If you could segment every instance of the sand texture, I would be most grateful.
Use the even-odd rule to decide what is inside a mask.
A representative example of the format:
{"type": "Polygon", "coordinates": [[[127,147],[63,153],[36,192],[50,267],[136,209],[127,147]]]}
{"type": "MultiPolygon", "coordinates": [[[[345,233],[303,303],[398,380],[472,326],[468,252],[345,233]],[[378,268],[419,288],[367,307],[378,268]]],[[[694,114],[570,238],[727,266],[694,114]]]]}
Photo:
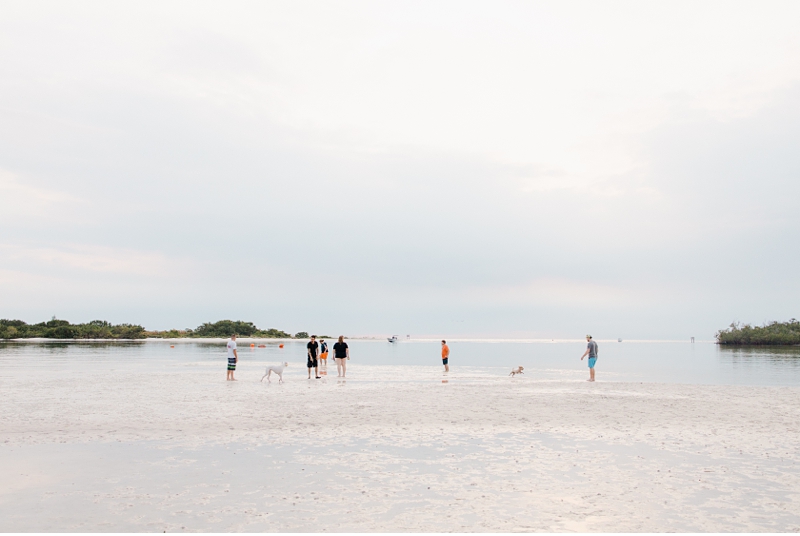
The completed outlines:
{"type": "Polygon", "coordinates": [[[4,484],[0,492],[0,529],[4,531],[649,531],[800,531],[800,389],[588,382],[577,380],[540,381],[532,374],[517,378],[487,375],[482,369],[454,369],[444,383],[439,367],[351,366],[346,383],[330,376],[309,382],[303,369],[289,367],[284,385],[259,383],[263,363],[250,363],[236,372],[240,382],[225,382],[223,363],[187,363],[158,367],[124,364],[29,370],[22,364],[3,371],[0,404],[0,470],[4,484]]]}

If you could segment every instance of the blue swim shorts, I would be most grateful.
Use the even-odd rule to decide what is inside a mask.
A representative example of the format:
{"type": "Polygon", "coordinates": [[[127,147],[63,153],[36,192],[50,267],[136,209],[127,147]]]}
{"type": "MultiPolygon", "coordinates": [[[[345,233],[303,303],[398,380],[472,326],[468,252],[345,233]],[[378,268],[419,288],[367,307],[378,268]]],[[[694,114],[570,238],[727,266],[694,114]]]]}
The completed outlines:
{"type": "Polygon", "coordinates": [[[594,368],[597,358],[595,357],[589,357],[588,360],[588,367],[591,368],[589,369],[594,368]]]}
{"type": "Polygon", "coordinates": [[[443,361],[443,365],[448,365],[449,358],[443,358],[442,361],[443,361]]]}

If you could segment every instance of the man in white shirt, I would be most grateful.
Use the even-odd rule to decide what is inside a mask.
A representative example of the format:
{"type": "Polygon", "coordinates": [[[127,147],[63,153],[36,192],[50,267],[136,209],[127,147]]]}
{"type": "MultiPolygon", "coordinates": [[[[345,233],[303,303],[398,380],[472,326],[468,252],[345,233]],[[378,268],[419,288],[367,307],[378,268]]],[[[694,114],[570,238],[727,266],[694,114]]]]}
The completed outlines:
{"type": "Polygon", "coordinates": [[[227,343],[227,357],[228,361],[227,376],[226,381],[236,381],[234,377],[234,373],[238,359],[237,347],[236,338],[236,334],[232,334],[231,339],[227,343]]]}

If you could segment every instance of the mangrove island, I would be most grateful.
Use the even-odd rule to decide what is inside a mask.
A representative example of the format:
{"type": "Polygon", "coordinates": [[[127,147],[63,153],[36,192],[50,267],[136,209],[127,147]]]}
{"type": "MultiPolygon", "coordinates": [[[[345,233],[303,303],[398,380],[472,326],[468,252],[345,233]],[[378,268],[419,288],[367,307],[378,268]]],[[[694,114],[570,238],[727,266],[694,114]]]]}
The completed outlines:
{"type": "Polygon", "coordinates": [[[732,323],[729,328],[716,333],[717,344],[730,345],[800,345],[800,322],[793,318],[787,322],[780,322],[774,321],[761,326],[752,326],[748,324],[732,323]]]}
{"type": "MultiPolygon", "coordinates": [[[[224,320],[203,323],[195,329],[188,328],[180,330],[176,329],[161,331],[147,331],[142,325],[128,324],[119,324],[115,325],[103,320],[96,320],[81,324],[72,324],[66,320],[53,318],[49,321],[33,324],[28,324],[21,320],[0,319],[0,339],[20,339],[37,338],[60,339],[134,339],[157,338],[226,338],[235,333],[242,337],[265,338],[293,338],[289,333],[273,328],[261,330],[251,322],[224,320]]],[[[304,331],[297,334],[307,336],[304,331]]]]}

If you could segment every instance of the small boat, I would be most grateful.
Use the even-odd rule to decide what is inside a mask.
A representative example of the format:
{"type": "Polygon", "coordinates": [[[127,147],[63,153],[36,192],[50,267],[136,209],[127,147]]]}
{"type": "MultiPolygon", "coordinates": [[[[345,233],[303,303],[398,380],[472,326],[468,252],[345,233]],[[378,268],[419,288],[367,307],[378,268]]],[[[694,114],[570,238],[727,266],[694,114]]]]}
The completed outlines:
{"type": "Polygon", "coordinates": [[[622,340],[621,338],[620,338],[618,338],[618,342],[620,342],[621,344],[622,340]]]}
{"type": "Polygon", "coordinates": [[[395,335],[390,338],[386,339],[391,343],[395,343],[398,341],[398,337],[395,335]]]}

